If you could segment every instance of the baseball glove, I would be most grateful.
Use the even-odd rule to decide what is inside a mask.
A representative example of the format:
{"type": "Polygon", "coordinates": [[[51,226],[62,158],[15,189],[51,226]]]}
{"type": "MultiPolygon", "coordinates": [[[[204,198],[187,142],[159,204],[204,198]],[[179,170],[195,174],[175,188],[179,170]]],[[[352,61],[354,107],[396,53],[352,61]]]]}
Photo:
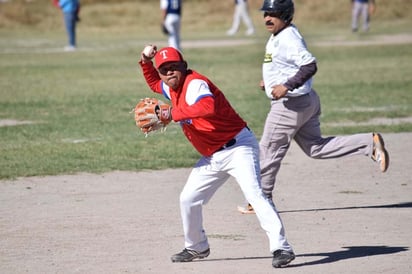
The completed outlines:
{"type": "Polygon", "coordinates": [[[165,25],[162,23],[161,26],[161,30],[164,35],[169,35],[169,32],[165,25]]]}
{"type": "Polygon", "coordinates": [[[146,136],[151,132],[159,130],[164,131],[171,120],[171,106],[155,98],[144,98],[146,99],[141,99],[132,111],[135,115],[134,117],[136,124],[146,136]]]}

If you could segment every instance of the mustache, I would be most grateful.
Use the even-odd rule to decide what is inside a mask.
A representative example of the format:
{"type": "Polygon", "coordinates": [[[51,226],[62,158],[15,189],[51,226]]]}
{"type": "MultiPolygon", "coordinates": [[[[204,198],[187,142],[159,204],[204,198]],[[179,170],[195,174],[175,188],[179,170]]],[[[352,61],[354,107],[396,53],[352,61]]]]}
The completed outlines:
{"type": "Polygon", "coordinates": [[[266,21],[265,24],[267,26],[273,26],[274,24],[270,21],[266,21]]]}

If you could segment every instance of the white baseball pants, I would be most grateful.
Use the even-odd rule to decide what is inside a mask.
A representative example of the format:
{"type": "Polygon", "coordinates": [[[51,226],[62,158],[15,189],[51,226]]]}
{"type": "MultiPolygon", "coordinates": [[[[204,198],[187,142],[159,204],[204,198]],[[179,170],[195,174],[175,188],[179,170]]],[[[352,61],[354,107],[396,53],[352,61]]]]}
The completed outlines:
{"type": "Polygon", "coordinates": [[[358,28],[358,22],[362,17],[362,30],[364,31],[368,31],[369,27],[369,4],[367,3],[362,3],[355,1],[354,3],[353,1],[352,18],[352,30],[357,30],[358,28]]]}
{"type": "Polygon", "coordinates": [[[236,3],[235,7],[235,11],[234,12],[232,25],[228,33],[232,35],[236,33],[238,30],[240,26],[240,21],[242,20],[247,29],[247,32],[251,34],[254,32],[254,27],[253,22],[250,16],[249,17],[248,4],[243,0],[239,0],[237,5],[236,3]]]}
{"type": "Polygon", "coordinates": [[[165,19],[164,24],[169,33],[168,44],[171,47],[181,50],[180,43],[180,36],[181,22],[181,18],[179,15],[175,14],[168,14],[165,19]]]}
{"type": "Polygon", "coordinates": [[[220,186],[221,187],[231,175],[235,178],[246,198],[253,207],[261,226],[266,233],[269,239],[270,251],[272,252],[278,249],[292,251],[292,248],[287,241],[282,222],[279,215],[263,195],[260,183],[259,154],[259,148],[258,143],[253,133],[245,127],[236,137],[236,144],[223,150],[216,152],[210,157],[202,157],[197,163],[191,172],[185,185],[180,195],[180,203],[185,242],[185,248],[201,252],[209,248],[208,240],[203,225],[202,206],[208,202],[220,186]]]}

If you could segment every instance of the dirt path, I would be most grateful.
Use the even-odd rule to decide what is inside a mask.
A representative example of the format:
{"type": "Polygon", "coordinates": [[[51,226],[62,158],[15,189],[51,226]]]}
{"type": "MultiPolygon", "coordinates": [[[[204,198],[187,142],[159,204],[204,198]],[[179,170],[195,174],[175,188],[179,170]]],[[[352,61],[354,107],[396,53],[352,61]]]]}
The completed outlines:
{"type": "MultiPolygon", "coordinates": [[[[330,36],[327,40],[321,41],[311,41],[310,46],[324,46],[328,47],[335,46],[360,46],[383,45],[410,44],[412,43],[412,33],[400,33],[398,34],[376,35],[371,35],[366,38],[368,39],[356,40],[348,40],[346,36],[334,36],[336,37],[330,36]]],[[[256,39],[243,39],[238,39],[209,40],[202,40],[196,41],[194,40],[182,41],[182,47],[185,48],[216,47],[236,46],[252,44],[256,43],[256,39]]],[[[159,45],[165,43],[159,41],[159,45]]]]}
{"type": "Polygon", "coordinates": [[[172,264],[169,257],[183,248],[182,228],[178,210],[178,196],[190,169],[138,172],[115,172],[97,175],[85,174],[24,178],[13,181],[0,181],[0,273],[235,273],[269,273],[273,272],[292,273],[412,273],[412,233],[412,179],[411,166],[412,160],[411,134],[384,134],[391,157],[391,167],[387,173],[381,174],[373,162],[363,156],[342,159],[318,161],[309,159],[293,144],[283,164],[276,191],[276,203],[285,224],[288,237],[298,256],[290,267],[282,270],[272,269],[267,240],[254,215],[237,214],[236,207],[244,199],[236,183],[232,179],[225,184],[204,209],[206,230],[211,244],[211,254],[207,259],[190,263],[172,264]]]}
{"type": "MultiPolygon", "coordinates": [[[[369,35],[365,38],[360,40],[348,40],[346,36],[328,36],[327,40],[313,41],[309,42],[311,46],[324,46],[328,47],[339,46],[360,46],[381,45],[412,44],[412,33],[397,33],[399,34],[375,35],[369,35]]],[[[22,44],[22,40],[10,42],[7,47],[0,47],[0,54],[32,54],[37,53],[42,54],[49,53],[53,54],[57,52],[65,52],[61,47],[53,47],[46,43],[49,41],[37,40],[30,38],[22,44]]],[[[259,44],[261,47],[266,39],[260,40],[254,37],[247,38],[235,38],[221,39],[199,40],[182,40],[182,47],[187,49],[191,48],[220,47],[233,47],[245,45],[259,44]]],[[[126,43],[98,45],[90,47],[79,47],[78,51],[109,51],[133,48],[137,49],[143,47],[144,44],[151,43],[155,44],[160,47],[167,46],[167,40],[151,41],[132,41],[132,40],[126,43]]]]}

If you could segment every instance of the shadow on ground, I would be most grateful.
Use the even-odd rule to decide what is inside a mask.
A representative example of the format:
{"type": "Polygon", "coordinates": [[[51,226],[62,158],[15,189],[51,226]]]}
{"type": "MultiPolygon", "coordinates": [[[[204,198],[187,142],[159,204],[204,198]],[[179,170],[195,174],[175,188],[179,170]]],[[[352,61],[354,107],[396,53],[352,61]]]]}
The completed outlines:
{"type": "Polygon", "coordinates": [[[293,210],[289,210],[279,211],[279,213],[287,213],[302,212],[321,211],[340,210],[360,209],[366,209],[385,208],[412,208],[412,202],[405,202],[407,203],[402,203],[383,205],[363,206],[355,206],[345,207],[325,208],[307,209],[293,210]]]}
{"type": "Polygon", "coordinates": [[[301,264],[293,264],[288,267],[295,267],[313,265],[331,263],[336,262],[342,260],[365,257],[379,255],[391,254],[396,253],[407,251],[409,250],[409,247],[400,247],[378,246],[351,246],[347,247],[342,247],[347,250],[322,253],[299,254],[298,257],[319,257],[321,256],[325,258],[310,262],[306,262],[301,264]]]}
{"type": "MultiPolygon", "coordinates": [[[[379,255],[391,254],[408,251],[410,247],[384,246],[350,246],[346,247],[342,247],[347,250],[322,253],[316,253],[300,254],[296,257],[324,257],[324,258],[313,261],[297,264],[292,264],[287,267],[296,267],[314,265],[318,265],[336,262],[342,260],[358,258],[379,255]]],[[[314,211],[324,211],[341,210],[364,209],[394,208],[412,208],[412,202],[404,202],[406,203],[401,203],[382,205],[360,206],[339,207],[331,208],[316,208],[312,209],[290,210],[280,211],[279,213],[309,212],[314,211]]],[[[271,256],[262,256],[258,257],[224,258],[214,259],[207,259],[194,262],[203,262],[226,261],[249,260],[271,259],[271,256]]]]}
{"type": "MultiPolygon", "coordinates": [[[[324,264],[331,263],[343,260],[365,257],[372,256],[390,254],[408,251],[410,247],[406,247],[374,246],[351,246],[347,247],[342,247],[347,250],[322,253],[315,253],[301,254],[296,257],[326,257],[314,261],[297,264],[291,264],[287,267],[297,267],[313,265],[324,264]]],[[[251,260],[270,259],[273,257],[265,256],[259,257],[253,257],[231,258],[209,259],[194,261],[194,263],[205,262],[228,261],[247,260],[251,260]]]]}

